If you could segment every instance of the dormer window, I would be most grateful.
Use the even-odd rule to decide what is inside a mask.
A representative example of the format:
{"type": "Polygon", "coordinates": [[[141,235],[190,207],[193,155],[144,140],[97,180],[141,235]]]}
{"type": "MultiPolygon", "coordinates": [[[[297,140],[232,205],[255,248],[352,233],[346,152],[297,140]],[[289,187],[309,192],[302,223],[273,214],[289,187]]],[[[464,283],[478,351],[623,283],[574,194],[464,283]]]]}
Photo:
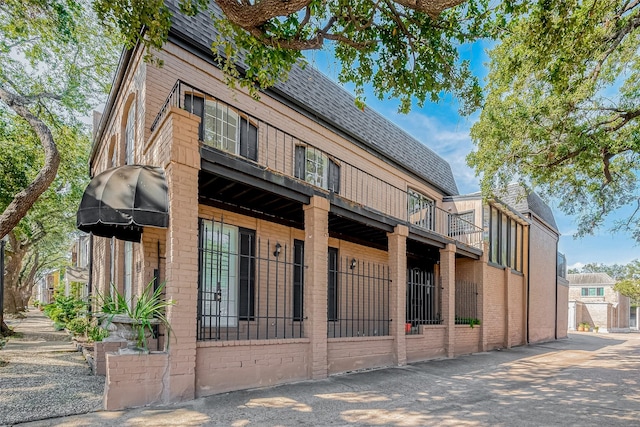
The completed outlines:
{"type": "Polygon", "coordinates": [[[336,193],[340,193],[340,166],[331,158],[321,151],[313,147],[300,145],[295,147],[295,177],[305,181],[313,185],[336,193]]]}
{"type": "Polygon", "coordinates": [[[209,146],[228,153],[241,156],[257,162],[257,123],[246,115],[231,107],[212,98],[185,94],[185,109],[201,118],[201,122],[199,126],[199,140],[209,146]]]}

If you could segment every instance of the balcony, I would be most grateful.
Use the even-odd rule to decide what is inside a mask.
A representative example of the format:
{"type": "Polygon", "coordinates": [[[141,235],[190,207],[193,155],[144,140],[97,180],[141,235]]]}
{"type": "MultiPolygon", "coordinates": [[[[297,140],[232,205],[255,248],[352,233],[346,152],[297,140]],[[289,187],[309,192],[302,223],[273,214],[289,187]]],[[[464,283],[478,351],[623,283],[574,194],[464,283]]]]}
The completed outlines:
{"type": "MultiPolygon", "coordinates": [[[[416,203],[416,191],[398,186],[384,180],[380,175],[384,175],[385,171],[365,170],[332,153],[327,152],[305,141],[302,135],[296,136],[230,105],[217,100],[214,96],[200,89],[178,80],[151,126],[152,133],[173,106],[202,117],[199,132],[203,153],[217,152],[223,157],[233,159],[290,180],[330,199],[333,205],[362,212],[366,212],[379,218],[391,219],[396,223],[406,224],[412,230],[434,234],[443,237],[445,241],[455,241],[472,248],[482,249],[482,229],[464,218],[439,208],[434,201],[416,203]]],[[[242,191],[251,191],[247,187],[242,191]]]]}

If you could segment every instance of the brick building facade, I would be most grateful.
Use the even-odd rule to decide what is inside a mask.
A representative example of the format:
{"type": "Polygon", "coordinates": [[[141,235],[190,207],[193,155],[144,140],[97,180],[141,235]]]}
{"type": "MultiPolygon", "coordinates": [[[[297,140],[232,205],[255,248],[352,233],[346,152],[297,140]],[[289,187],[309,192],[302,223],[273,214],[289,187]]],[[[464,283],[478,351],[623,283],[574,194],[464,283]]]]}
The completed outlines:
{"type": "Polygon", "coordinates": [[[350,370],[396,365],[566,337],[566,303],[566,291],[556,283],[557,229],[550,210],[534,195],[525,196],[525,207],[515,208],[506,199],[484,202],[479,195],[460,196],[448,162],[373,111],[356,109],[353,98],[312,67],[293,69],[289,79],[262,93],[259,100],[228,88],[209,48],[207,16],[185,18],[174,8],[174,24],[165,48],[155,54],[165,64],[160,69],[144,62],[141,48],[125,52],[95,140],[91,158],[91,176],[128,164],[147,165],[163,168],[167,187],[168,227],[133,226],[140,233],[129,241],[106,237],[94,237],[93,289],[104,294],[113,282],[123,294],[138,295],[154,277],[166,283],[166,296],[177,302],[166,312],[173,330],[167,350],[136,357],[112,352],[104,357],[106,377],[105,405],[108,409],[187,399],[233,390],[306,379],[318,379],[350,370]],[[147,393],[126,393],[144,383],[147,393]]]}

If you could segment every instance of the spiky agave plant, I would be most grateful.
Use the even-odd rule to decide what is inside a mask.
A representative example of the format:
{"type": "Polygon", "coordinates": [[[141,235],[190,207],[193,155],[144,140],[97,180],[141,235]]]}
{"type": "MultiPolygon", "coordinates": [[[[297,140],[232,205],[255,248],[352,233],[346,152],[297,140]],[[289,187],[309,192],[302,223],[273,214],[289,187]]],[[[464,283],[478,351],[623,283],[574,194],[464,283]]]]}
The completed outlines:
{"type": "Polygon", "coordinates": [[[155,282],[155,278],[147,285],[142,293],[136,300],[134,305],[126,305],[127,309],[125,313],[135,321],[135,327],[137,335],[137,342],[138,346],[147,350],[147,344],[145,336],[145,331],[152,332],[152,327],[158,323],[165,327],[167,335],[167,349],[171,331],[171,326],[166,316],[166,308],[175,304],[174,300],[164,300],[162,294],[164,288],[167,283],[161,283],[154,291],[153,287],[155,282]]]}
{"type": "Polygon", "coordinates": [[[133,296],[129,302],[124,295],[119,292],[116,286],[112,284],[112,295],[105,296],[98,294],[97,298],[102,308],[102,312],[108,315],[104,327],[108,326],[112,322],[118,323],[116,316],[121,315],[131,319],[131,325],[136,335],[136,343],[138,347],[148,351],[146,336],[147,331],[152,332],[153,326],[159,324],[165,327],[167,334],[167,349],[168,347],[171,330],[171,326],[166,316],[166,308],[176,303],[172,300],[164,300],[162,294],[164,288],[167,283],[162,283],[154,290],[155,279],[153,279],[144,289],[141,295],[136,300],[133,296]]]}

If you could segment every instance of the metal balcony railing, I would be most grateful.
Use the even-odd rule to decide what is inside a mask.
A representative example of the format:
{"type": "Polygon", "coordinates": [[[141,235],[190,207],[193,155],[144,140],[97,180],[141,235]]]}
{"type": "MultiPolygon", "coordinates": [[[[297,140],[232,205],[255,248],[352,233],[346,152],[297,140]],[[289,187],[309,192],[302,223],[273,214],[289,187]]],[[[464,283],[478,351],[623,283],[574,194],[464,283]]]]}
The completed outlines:
{"type": "Polygon", "coordinates": [[[437,207],[433,201],[416,205],[414,198],[415,190],[397,187],[372,173],[358,167],[242,110],[218,100],[210,94],[178,79],[151,126],[151,132],[156,128],[172,107],[178,107],[200,116],[202,120],[198,136],[205,146],[244,158],[272,171],[286,175],[323,189],[362,207],[477,248],[482,248],[482,229],[460,217],[437,207]]]}

